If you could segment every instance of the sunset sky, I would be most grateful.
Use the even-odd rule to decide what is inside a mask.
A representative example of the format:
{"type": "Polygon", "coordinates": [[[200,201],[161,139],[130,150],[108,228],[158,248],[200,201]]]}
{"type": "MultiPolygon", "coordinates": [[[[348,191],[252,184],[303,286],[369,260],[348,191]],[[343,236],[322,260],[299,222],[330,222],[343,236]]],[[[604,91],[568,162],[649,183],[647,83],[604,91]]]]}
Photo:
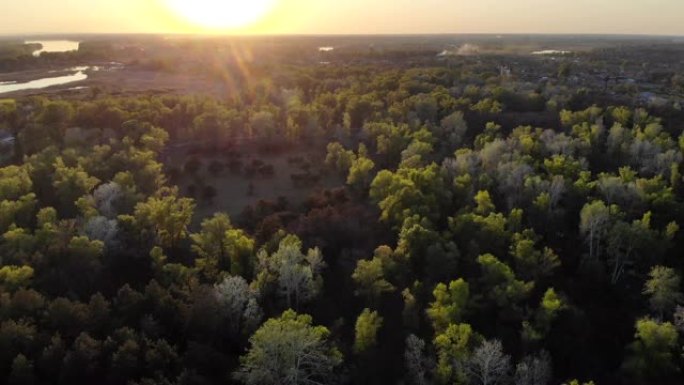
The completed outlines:
{"type": "MultiPolygon", "coordinates": [[[[240,27],[220,28],[209,28],[207,23],[200,22],[172,9],[170,2],[181,0],[0,0],[0,34],[87,33],[169,33],[294,34],[489,33],[600,33],[684,35],[684,0],[425,0],[270,0],[273,4],[254,21],[240,27]]],[[[219,0],[221,8],[237,14],[232,18],[240,21],[245,5],[254,1],[219,0]]],[[[200,15],[217,15],[211,10],[199,10],[200,15]]],[[[203,1],[186,0],[186,4],[197,4],[203,1]]]]}

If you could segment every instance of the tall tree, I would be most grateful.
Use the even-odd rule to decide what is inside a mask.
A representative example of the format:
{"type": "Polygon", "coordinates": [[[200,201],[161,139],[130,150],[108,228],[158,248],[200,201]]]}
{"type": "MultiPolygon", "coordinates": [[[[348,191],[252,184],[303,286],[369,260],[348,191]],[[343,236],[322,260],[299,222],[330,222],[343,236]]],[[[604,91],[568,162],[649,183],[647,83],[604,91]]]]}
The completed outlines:
{"type": "Polygon", "coordinates": [[[183,239],[187,236],[187,228],[191,221],[195,205],[192,199],[186,198],[179,198],[177,189],[162,188],[155,196],[151,197],[145,202],[138,203],[135,208],[135,220],[143,231],[149,231],[158,245],[169,248],[173,248],[177,246],[179,241],[183,239]]]}
{"type": "Polygon", "coordinates": [[[674,269],[661,266],[654,266],[651,270],[649,274],[650,279],[645,282],[643,293],[649,297],[649,302],[652,310],[657,313],[662,320],[664,314],[669,313],[674,310],[675,306],[684,301],[684,296],[680,290],[680,277],[674,269]]]}
{"type": "Polygon", "coordinates": [[[599,257],[601,241],[608,227],[610,216],[609,208],[601,201],[594,201],[585,205],[580,212],[580,230],[587,239],[589,246],[589,259],[594,260],[599,257]]]}
{"type": "Polygon", "coordinates": [[[354,352],[358,354],[364,353],[375,347],[377,344],[377,334],[383,323],[383,318],[379,316],[377,311],[372,311],[366,307],[362,312],[357,319],[355,327],[355,333],[354,352]]]}
{"type": "Polygon", "coordinates": [[[510,356],[504,354],[501,342],[497,340],[491,341],[484,341],[479,347],[475,349],[467,365],[467,369],[473,384],[480,385],[494,385],[503,384],[507,382],[509,378],[511,369],[510,356]]]}
{"type": "Polygon", "coordinates": [[[441,331],[446,329],[450,324],[460,322],[466,309],[470,294],[469,285],[462,278],[454,281],[450,282],[448,286],[442,283],[438,284],[433,291],[434,300],[426,311],[428,316],[432,322],[435,331],[441,331]]]}
{"type": "Polygon", "coordinates": [[[636,321],[636,327],[635,340],[628,348],[629,354],[622,365],[626,372],[637,377],[643,383],[656,383],[660,379],[664,379],[676,371],[677,367],[674,362],[675,354],[675,350],[677,347],[678,333],[675,327],[671,323],[667,322],[662,323],[651,319],[646,318],[636,321]]]}
{"type": "Polygon", "coordinates": [[[235,373],[235,377],[247,385],[307,385],[332,383],[333,370],[342,362],[342,355],[328,340],[330,334],[327,328],[320,326],[313,326],[311,317],[307,315],[299,315],[291,310],[287,310],[278,318],[269,319],[249,338],[250,346],[246,354],[241,357],[241,368],[235,373]]]}

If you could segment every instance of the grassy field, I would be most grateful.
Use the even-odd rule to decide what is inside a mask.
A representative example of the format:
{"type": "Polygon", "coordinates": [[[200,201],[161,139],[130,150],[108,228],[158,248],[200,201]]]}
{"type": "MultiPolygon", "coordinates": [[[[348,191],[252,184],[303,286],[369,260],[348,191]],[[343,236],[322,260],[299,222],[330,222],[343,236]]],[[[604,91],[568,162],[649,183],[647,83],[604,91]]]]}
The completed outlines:
{"type": "Polygon", "coordinates": [[[299,145],[284,151],[260,153],[252,146],[241,147],[237,151],[237,156],[231,157],[224,153],[201,153],[189,154],[187,150],[176,149],[167,154],[165,162],[168,170],[174,170],[171,174],[176,174],[171,183],[177,184],[183,195],[194,197],[197,202],[193,227],[197,226],[201,220],[218,212],[226,212],[232,217],[236,217],[248,206],[256,203],[260,200],[276,201],[283,196],[292,205],[298,205],[304,202],[311,192],[321,189],[337,187],[344,184],[344,180],[340,176],[324,172],[324,146],[312,145],[299,145]],[[300,162],[292,162],[294,156],[311,165],[307,174],[314,175],[321,175],[320,180],[310,183],[295,184],[290,175],[307,173],[300,162]],[[255,161],[260,161],[273,167],[273,174],[268,176],[258,174],[252,177],[245,176],[245,167],[255,161]],[[187,162],[193,158],[199,160],[202,166],[194,173],[183,170],[187,162]],[[243,166],[237,173],[229,168],[230,159],[239,159],[243,166]],[[212,199],[205,198],[202,193],[208,185],[216,190],[216,196],[212,199]],[[224,170],[218,173],[208,171],[212,162],[224,165],[224,170]]]}

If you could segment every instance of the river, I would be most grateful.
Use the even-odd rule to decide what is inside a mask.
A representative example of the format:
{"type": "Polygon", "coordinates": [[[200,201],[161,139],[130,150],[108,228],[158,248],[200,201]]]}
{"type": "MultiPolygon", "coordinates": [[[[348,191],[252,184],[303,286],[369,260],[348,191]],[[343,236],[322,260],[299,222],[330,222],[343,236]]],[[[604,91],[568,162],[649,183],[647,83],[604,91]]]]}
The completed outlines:
{"type": "Polygon", "coordinates": [[[53,77],[49,77],[33,80],[26,82],[14,82],[10,81],[6,82],[0,82],[0,94],[18,91],[41,89],[53,86],[64,85],[85,80],[89,77],[86,72],[91,67],[76,67],[69,69],[74,73],[66,75],[53,77]]]}
{"type": "Polygon", "coordinates": [[[37,57],[46,52],[63,52],[78,51],[80,42],[76,41],[64,40],[38,40],[34,41],[24,41],[25,44],[42,44],[42,49],[33,52],[33,56],[37,57]]]}

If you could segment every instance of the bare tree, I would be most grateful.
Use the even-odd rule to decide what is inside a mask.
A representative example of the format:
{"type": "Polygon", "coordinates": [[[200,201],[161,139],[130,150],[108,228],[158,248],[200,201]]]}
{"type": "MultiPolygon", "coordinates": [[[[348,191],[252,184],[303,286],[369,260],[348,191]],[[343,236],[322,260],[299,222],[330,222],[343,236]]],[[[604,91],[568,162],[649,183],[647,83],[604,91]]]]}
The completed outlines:
{"type": "Polygon", "coordinates": [[[601,201],[594,201],[585,205],[580,213],[580,232],[586,237],[589,244],[589,256],[590,260],[593,260],[599,256],[601,241],[602,237],[606,231],[610,220],[610,212],[608,207],[601,201]]]}
{"type": "Polygon", "coordinates": [[[214,293],[221,307],[219,310],[228,322],[227,328],[234,337],[242,331],[246,334],[253,332],[257,327],[263,316],[263,313],[256,300],[256,293],[250,289],[249,285],[242,277],[236,276],[226,278],[219,284],[214,286],[214,293]]]}
{"type": "Polygon", "coordinates": [[[498,385],[508,383],[511,369],[510,356],[504,354],[501,342],[497,340],[484,341],[483,344],[474,351],[466,367],[468,373],[472,384],[477,385],[498,385]]]}
{"type": "Polygon", "coordinates": [[[94,190],[93,196],[97,210],[102,215],[108,218],[115,218],[117,214],[116,207],[117,201],[121,199],[123,193],[120,185],[115,182],[108,182],[110,183],[103,184],[94,190]]]}
{"type": "Polygon", "coordinates": [[[430,382],[426,379],[427,365],[427,360],[425,356],[425,341],[412,334],[406,338],[406,346],[404,354],[408,383],[415,385],[426,385],[430,382]]]}
{"type": "Polygon", "coordinates": [[[516,367],[515,376],[514,381],[515,385],[546,385],[550,382],[552,375],[551,360],[549,355],[546,351],[542,351],[538,356],[526,356],[516,367]]]}
{"type": "Polygon", "coordinates": [[[104,216],[97,216],[89,219],[87,222],[84,229],[85,234],[92,240],[100,240],[110,249],[117,245],[118,227],[118,222],[114,219],[109,219],[104,216]]]}

